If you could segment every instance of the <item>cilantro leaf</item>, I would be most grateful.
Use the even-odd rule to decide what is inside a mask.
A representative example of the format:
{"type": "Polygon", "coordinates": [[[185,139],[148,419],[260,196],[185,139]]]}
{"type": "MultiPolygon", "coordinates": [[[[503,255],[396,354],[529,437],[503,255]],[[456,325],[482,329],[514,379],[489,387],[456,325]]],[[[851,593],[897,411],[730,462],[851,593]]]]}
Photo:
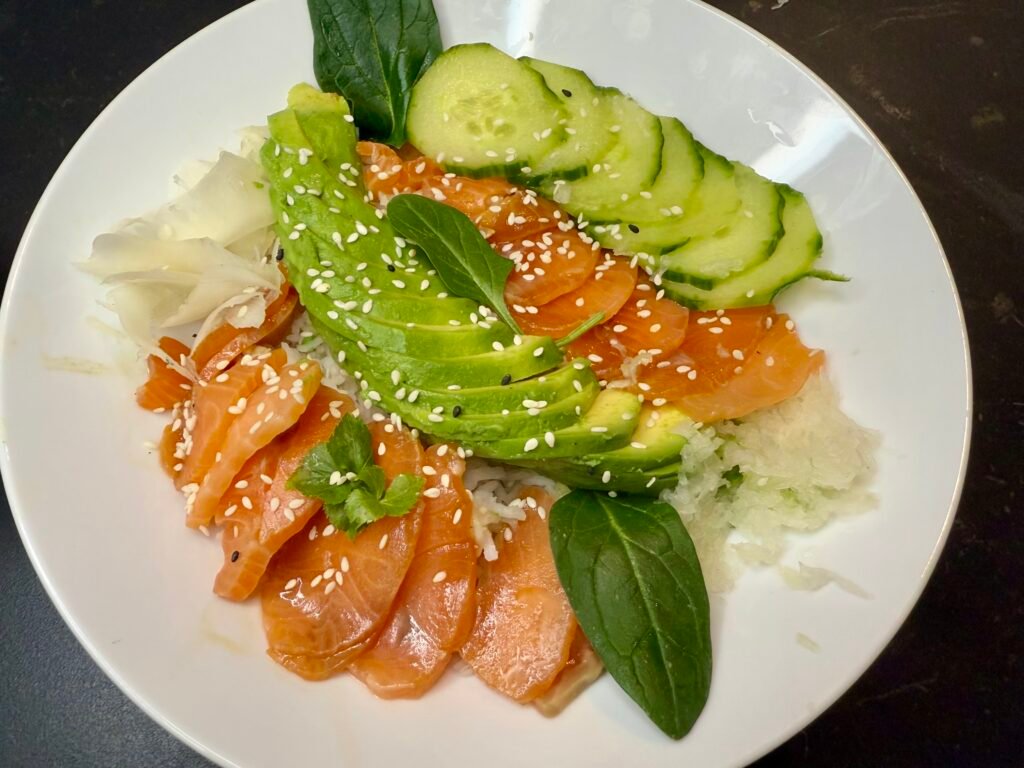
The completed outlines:
{"type": "Polygon", "coordinates": [[[341,504],[352,490],[353,486],[346,478],[346,473],[340,470],[337,463],[328,448],[327,444],[320,444],[311,449],[300,466],[288,481],[287,487],[299,491],[307,497],[322,499],[326,504],[341,504]]]}
{"type": "Polygon", "coordinates": [[[368,524],[387,516],[401,516],[409,512],[417,502],[424,483],[424,478],[409,474],[398,475],[389,485],[383,470],[374,464],[372,440],[368,427],[357,417],[347,414],[337,426],[327,441],[312,448],[288,482],[288,487],[324,502],[324,511],[332,525],[353,537],[368,524]]]}
{"type": "Polygon", "coordinates": [[[424,483],[424,477],[404,473],[395,477],[387,489],[381,502],[385,508],[387,516],[400,516],[405,514],[419,499],[424,483]]]}
{"type": "Polygon", "coordinates": [[[352,472],[359,474],[372,463],[372,453],[371,436],[369,430],[363,421],[353,414],[346,414],[333,432],[326,445],[339,468],[343,472],[352,472]]]}

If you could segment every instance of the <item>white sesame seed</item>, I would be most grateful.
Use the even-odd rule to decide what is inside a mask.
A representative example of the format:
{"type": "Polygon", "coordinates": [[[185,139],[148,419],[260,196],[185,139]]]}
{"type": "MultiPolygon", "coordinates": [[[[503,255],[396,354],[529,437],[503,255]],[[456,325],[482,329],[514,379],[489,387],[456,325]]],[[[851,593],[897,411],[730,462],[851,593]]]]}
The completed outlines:
{"type": "Polygon", "coordinates": [[[433,577],[433,583],[439,583],[445,580],[447,576],[445,571],[442,570],[435,573],[433,577]]]}

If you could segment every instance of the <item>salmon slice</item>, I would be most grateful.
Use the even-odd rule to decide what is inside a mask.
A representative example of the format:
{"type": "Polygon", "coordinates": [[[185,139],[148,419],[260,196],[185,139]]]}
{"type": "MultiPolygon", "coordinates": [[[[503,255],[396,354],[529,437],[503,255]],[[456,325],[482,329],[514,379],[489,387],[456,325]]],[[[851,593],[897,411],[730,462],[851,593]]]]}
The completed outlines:
{"type": "Polygon", "coordinates": [[[589,244],[583,241],[575,231],[561,232],[556,229],[505,243],[497,243],[494,247],[502,255],[513,260],[516,266],[506,282],[504,292],[505,301],[510,307],[539,306],[581,287],[594,272],[601,252],[596,243],[589,244]]]}
{"type": "Polygon", "coordinates": [[[402,193],[418,193],[428,185],[443,177],[444,173],[443,169],[431,159],[424,157],[403,158],[389,146],[373,142],[360,141],[356,146],[362,163],[363,182],[366,189],[382,202],[387,198],[402,193]]]}
{"type": "Polygon", "coordinates": [[[420,194],[431,194],[436,199],[458,209],[469,217],[491,242],[507,242],[529,237],[555,228],[558,222],[568,220],[553,203],[537,196],[533,191],[512,185],[501,179],[477,179],[444,176],[430,185],[420,194]]]}
{"type": "Polygon", "coordinates": [[[399,193],[421,194],[446,203],[467,215],[494,242],[506,242],[553,229],[558,222],[566,222],[570,219],[553,203],[543,198],[538,198],[535,193],[498,178],[478,179],[447,173],[432,159],[421,155],[411,148],[404,148],[398,152],[385,145],[371,142],[360,142],[357,146],[363,166],[363,182],[367,189],[380,201],[399,193]]]}
{"type": "MultiPolygon", "coordinates": [[[[162,412],[190,398],[192,391],[192,382],[158,355],[151,355],[147,358],[148,370],[148,377],[146,382],[136,390],[136,401],[143,408],[156,412],[162,412]]],[[[187,345],[171,337],[162,337],[158,343],[159,348],[171,359],[177,361],[184,367],[187,363],[190,350],[187,345]]]]}
{"type": "Polygon", "coordinates": [[[557,339],[567,335],[596,313],[603,312],[606,319],[612,318],[626,303],[633,292],[637,281],[637,269],[630,266],[627,260],[608,258],[598,265],[591,277],[578,288],[538,307],[527,306],[525,313],[516,312],[515,316],[523,332],[532,335],[545,335],[557,339]]]}
{"type": "Polygon", "coordinates": [[[263,366],[262,371],[271,374],[263,379],[264,383],[252,393],[240,415],[227,428],[219,454],[200,483],[182,486],[186,494],[187,524],[191,527],[207,524],[213,517],[219,501],[232,483],[233,479],[249,458],[296,423],[305,410],[320,384],[322,373],[318,364],[307,360],[285,366],[278,375],[273,367],[263,366]]]}
{"type": "Polygon", "coordinates": [[[591,330],[569,344],[567,350],[571,358],[586,358],[590,362],[593,371],[600,381],[614,381],[623,377],[621,368],[626,356],[623,350],[615,345],[604,333],[598,333],[600,327],[591,330]]]}
{"type": "Polygon", "coordinates": [[[519,702],[530,702],[549,690],[568,662],[577,627],[575,618],[558,578],[550,547],[546,512],[554,500],[540,488],[531,488],[523,492],[536,501],[538,510],[527,509],[527,519],[518,523],[511,540],[502,542],[497,561],[482,564],[478,590],[478,607],[475,627],[461,654],[480,679],[490,686],[519,702]]]}
{"type": "Polygon", "coordinates": [[[172,479],[176,479],[181,469],[181,460],[178,455],[183,434],[184,422],[180,415],[180,411],[176,408],[173,422],[164,426],[158,446],[158,454],[161,467],[172,479]]]}
{"type": "MultiPolygon", "coordinates": [[[[261,595],[264,628],[270,657],[304,679],[321,680],[337,673],[376,641],[414,556],[421,524],[421,502],[403,517],[385,517],[371,524],[352,539],[329,524],[323,512],[317,512],[304,530],[286,543],[271,562],[264,579],[261,595]]],[[[405,428],[384,432],[385,424],[372,424],[371,429],[375,445],[374,458],[389,480],[402,473],[420,473],[424,454],[418,440],[405,428]],[[384,455],[378,453],[380,444],[386,446],[384,455]]]]}
{"type": "Polygon", "coordinates": [[[178,489],[193,483],[201,483],[223,449],[226,436],[232,425],[243,411],[252,393],[267,379],[274,377],[287,361],[284,350],[278,349],[269,353],[247,357],[228,370],[218,373],[213,379],[198,387],[193,401],[184,410],[185,431],[183,437],[182,467],[176,480],[178,489]]]}
{"type": "MultiPolygon", "coordinates": [[[[807,348],[800,340],[790,319],[785,314],[774,317],[774,322],[752,352],[734,370],[734,375],[715,389],[709,391],[689,393],[677,399],[677,404],[696,421],[709,422],[743,417],[754,411],[777,404],[797,394],[811,375],[817,372],[825,362],[824,352],[807,348]]],[[[696,370],[702,370],[697,360],[696,370]]]]}
{"type": "Polygon", "coordinates": [[[534,706],[547,717],[554,717],[562,711],[588,687],[600,677],[604,670],[603,664],[582,631],[577,631],[570,654],[569,661],[550,689],[533,701],[534,706]]]}
{"type": "Polygon", "coordinates": [[[256,328],[236,328],[227,323],[215,329],[203,338],[192,351],[191,355],[200,381],[210,381],[223,371],[238,357],[251,347],[261,342],[272,343],[289,327],[298,305],[298,294],[287,285],[284,290],[267,308],[264,322],[256,328]]]}
{"type": "Polygon", "coordinates": [[[671,353],[681,346],[687,331],[689,310],[671,299],[657,298],[657,289],[647,279],[641,279],[626,304],[611,319],[594,330],[611,346],[610,342],[613,337],[624,349],[627,356],[635,356],[644,351],[654,355],[671,353]]]}
{"type": "Polygon", "coordinates": [[[226,524],[222,536],[224,563],[215,580],[214,593],[232,600],[244,600],[254,592],[272,557],[286,541],[301,530],[320,507],[322,503],[286,486],[312,448],[328,439],[343,416],[355,410],[355,404],[349,397],[326,386],[321,386],[294,427],[254,456],[260,466],[254,476],[244,468],[232,487],[249,493],[258,489],[258,497],[243,496],[237,500],[223,499],[217,521],[226,524]]]}
{"type": "Polygon", "coordinates": [[[472,630],[476,614],[476,545],[472,527],[472,499],[461,483],[466,464],[457,454],[454,446],[443,444],[429,449],[424,469],[425,483],[422,522],[416,553],[387,623],[375,645],[357,658],[349,668],[376,695],[383,698],[417,698],[434,684],[447,666],[451,653],[464,644],[472,630]]]}
{"type": "Polygon", "coordinates": [[[824,354],[807,349],[799,340],[792,322],[786,315],[777,315],[771,305],[723,311],[691,313],[686,339],[675,353],[658,358],[639,372],[642,391],[650,399],[662,398],[677,404],[695,420],[706,422],[742,417],[755,410],[775,404],[797,393],[806,381],[824,362],[824,354]]]}

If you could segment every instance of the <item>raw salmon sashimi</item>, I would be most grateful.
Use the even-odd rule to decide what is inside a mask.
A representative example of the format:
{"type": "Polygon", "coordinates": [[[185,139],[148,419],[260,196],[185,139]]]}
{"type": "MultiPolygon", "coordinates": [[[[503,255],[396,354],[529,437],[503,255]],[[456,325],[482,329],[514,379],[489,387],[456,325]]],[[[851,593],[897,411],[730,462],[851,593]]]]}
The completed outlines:
{"type": "MultiPolygon", "coordinates": [[[[361,161],[364,187],[380,201],[400,193],[417,193],[444,175],[443,169],[429,158],[423,157],[404,159],[392,148],[381,143],[361,141],[356,146],[361,161]]],[[[348,172],[349,168],[343,168],[342,172],[348,172]]]]}
{"type": "MultiPolygon", "coordinates": [[[[422,501],[402,517],[386,517],[368,525],[353,540],[330,524],[323,512],[317,512],[303,531],[289,540],[272,560],[264,578],[261,594],[263,622],[268,644],[268,654],[282,666],[310,681],[324,679],[338,672],[374,643],[382,628],[415,553],[421,522],[422,501]]],[[[424,453],[418,439],[403,427],[385,431],[387,424],[371,424],[375,460],[390,481],[400,473],[421,474],[424,453]],[[385,445],[384,454],[379,453],[379,445],[385,445]]]]}
{"type": "Polygon", "coordinates": [[[529,488],[524,493],[535,502],[536,510],[528,506],[526,519],[518,523],[510,540],[501,542],[498,559],[482,564],[478,588],[477,620],[473,632],[460,653],[479,678],[492,687],[519,702],[532,701],[550,689],[568,662],[577,627],[575,617],[559,581],[550,546],[546,512],[554,500],[540,488],[529,488]]]}
{"type": "Polygon", "coordinates": [[[160,464],[163,469],[172,479],[176,479],[182,466],[181,460],[178,455],[181,449],[184,427],[184,421],[181,416],[181,408],[175,408],[172,422],[164,426],[158,446],[158,452],[160,464]]]}
{"type": "Polygon", "coordinates": [[[556,228],[557,223],[570,220],[554,203],[539,197],[533,192],[498,178],[476,179],[447,173],[432,159],[422,156],[404,158],[387,146],[371,142],[359,142],[358,149],[363,165],[363,182],[367,189],[381,202],[396,194],[403,193],[421,194],[443,202],[463,212],[494,242],[506,242],[556,228]]]}
{"type": "Polygon", "coordinates": [[[494,248],[505,257],[514,261],[516,265],[505,284],[504,295],[506,303],[514,308],[529,305],[542,305],[581,287],[594,272],[601,253],[596,242],[587,243],[575,231],[561,232],[556,230],[506,243],[495,243],[494,248]]]}
{"type": "Polygon", "coordinates": [[[582,631],[578,630],[574,639],[568,663],[559,675],[554,684],[542,695],[532,702],[545,716],[552,717],[559,713],[602,674],[604,667],[602,662],[582,631]]]}
{"type": "Polygon", "coordinates": [[[653,362],[640,371],[639,378],[644,395],[653,400],[660,398],[676,403],[694,420],[706,422],[742,417],[758,409],[776,404],[796,394],[808,379],[824,363],[824,354],[801,344],[789,316],[776,314],[772,306],[723,311],[693,313],[684,342],[676,352],[653,362]]]}
{"type": "Polygon", "coordinates": [[[654,355],[671,353],[682,344],[687,331],[689,310],[671,299],[659,298],[656,287],[644,277],[637,284],[636,288],[626,303],[610,320],[593,330],[609,344],[613,338],[624,348],[626,356],[635,356],[644,351],[654,355]]]}
{"type": "Polygon", "coordinates": [[[185,425],[179,457],[182,464],[177,476],[177,487],[181,489],[190,484],[201,483],[223,449],[226,436],[232,425],[243,412],[252,393],[265,381],[275,377],[287,360],[284,350],[278,349],[271,352],[247,356],[229,369],[218,373],[213,379],[198,387],[193,400],[185,404],[183,418],[185,425]]]}
{"type": "Polygon", "coordinates": [[[519,312],[515,307],[511,307],[521,328],[526,334],[545,335],[557,339],[567,335],[596,313],[603,312],[606,320],[611,318],[626,304],[633,292],[638,278],[637,269],[624,259],[607,257],[605,261],[599,264],[592,275],[578,288],[540,306],[529,305],[521,308],[525,312],[519,312]]]}
{"type": "Polygon", "coordinates": [[[592,329],[572,342],[567,346],[567,351],[572,358],[586,358],[590,363],[593,371],[600,381],[605,382],[621,379],[623,375],[621,367],[626,358],[624,350],[621,346],[610,340],[603,334],[598,334],[599,327],[592,329]]]}
{"type": "MultiPolygon", "coordinates": [[[[164,359],[154,354],[147,357],[148,377],[146,382],[136,390],[136,401],[143,408],[156,412],[163,412],[190,398],[192,391],[192,381],[164,359]]],[[[157,344],[163,353],[187,370],[188,358],[190,351],[187,345],[171,337],[162,337],[157,344]]]]}
{"type": "Polygon", "coordinates": [[[386,625],[375,645],[353,661],[350,670],[381,698],[418,697],[432,686],[447,666],[451,653],[463,645],[473,628],[476,614],[476,546],[472,524],[472,498],[461,483],[466,464],[453,446],[443,444],[429,449],[424,467],[425,483],[421,529],[415,555],[386,625]]]}
{"type": "Polygon", "coordinates": [[[301,530],[321,505],[320,500],[309,498],[286,485],[311,449],[328,439],[343,416],[356,408],[350,397],[321,385],[296,425],[249,460],[263,460],[255,477],[247,476],[244,469],[222,502],[216,521],[225,525],[222,540],[224,563],[215,580],[213,592],[228,599],[245,600],[256,589],[272,557],[286,541],[301,530]],[[242,491],[239,499],[229,498],[233,491],[242,491]]]}
{"type": "Polygon", "coordinates": [[[237,417],[226,430],[221,448],[201,482],[183,486],[182,490],[186,493],[187,525],[194,527],[207,524],[213,517],[219,501],[232,484],[233,479],[249,458],[296,423],[318,389],[322,375],[319,365],[309,360],[303,360],[284,367],[279,372],[270,366],[262,365],[263,384],[253,392],[237,417]]]}
{"type": "Polygon", "coordinates": [[[226,323],[216,328],[199,341],[191,354],[200,381],[209,381],[214,378],[247,350],[259,343],[273,343],[289,325],[299,305],[297,293],[285,284],[281,293],[267,307],[264,322],[256,328],[238,328],[226,323]]]}

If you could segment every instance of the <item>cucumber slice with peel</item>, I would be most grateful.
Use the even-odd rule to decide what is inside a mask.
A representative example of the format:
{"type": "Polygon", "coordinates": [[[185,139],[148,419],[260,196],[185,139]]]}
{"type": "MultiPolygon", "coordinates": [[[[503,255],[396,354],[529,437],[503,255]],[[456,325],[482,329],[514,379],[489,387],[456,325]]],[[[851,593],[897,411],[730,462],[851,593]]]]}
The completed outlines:
{"type": "Polygon", "coordinates": [[[785,200],[782,221],[785,233],[777,245],[771,257],[750,269],[718,283],[712,289],[703,289],[687,283],[664,279],[661,284],[670,297],[691,308],[703,310],[765,305],[770,303],[778,293],[790,285],[806,277],[814,277],[827,280],[845,280],[840,276],[813,268],[821,253],[822,239],[810,207],[803,195],[787,186],[780,184],[778,188],[785,200]]]}
{"type": "Polygon", "coordinates": [[[782,221],[785,199],[775,184],[765,179],[746,166],[735,165],[736,184],[742,200],[739,210],[733,215],[732,224],[715,234],[691,239],[684,245],[659,257],[659,265],[667,277],[707,288],[735,274],[745,271],[770,258],[784,232],[782,221]]]}
{"type": "Polygon", "coordinates": [[[519,176],[522,168],[546,156],[564,143],[567,136],[564,126],[568,116],[558,97],[549,89],[540,73],[489,44],[456,45],[440,55],[413,88],[407,118],[407,133],[412,144],[451,171],[474,176],[519,176]]]}
{"type": "Polygon", "coordinates": [[[608,129],[614,123],[606,102],[599,99],[599,90],[584,72],[580,70],[523,56],[521,61],[541,74],[550,90],[559,98],[568,114],[565,124],[566,140],[544,157],[538,158],[528,172],[523,169],[532,184],[539,184],[546,180],[557,178],[569,181],[587,175],[595,158],[603,157],[618,140],[618,135],[608,129]]]}

